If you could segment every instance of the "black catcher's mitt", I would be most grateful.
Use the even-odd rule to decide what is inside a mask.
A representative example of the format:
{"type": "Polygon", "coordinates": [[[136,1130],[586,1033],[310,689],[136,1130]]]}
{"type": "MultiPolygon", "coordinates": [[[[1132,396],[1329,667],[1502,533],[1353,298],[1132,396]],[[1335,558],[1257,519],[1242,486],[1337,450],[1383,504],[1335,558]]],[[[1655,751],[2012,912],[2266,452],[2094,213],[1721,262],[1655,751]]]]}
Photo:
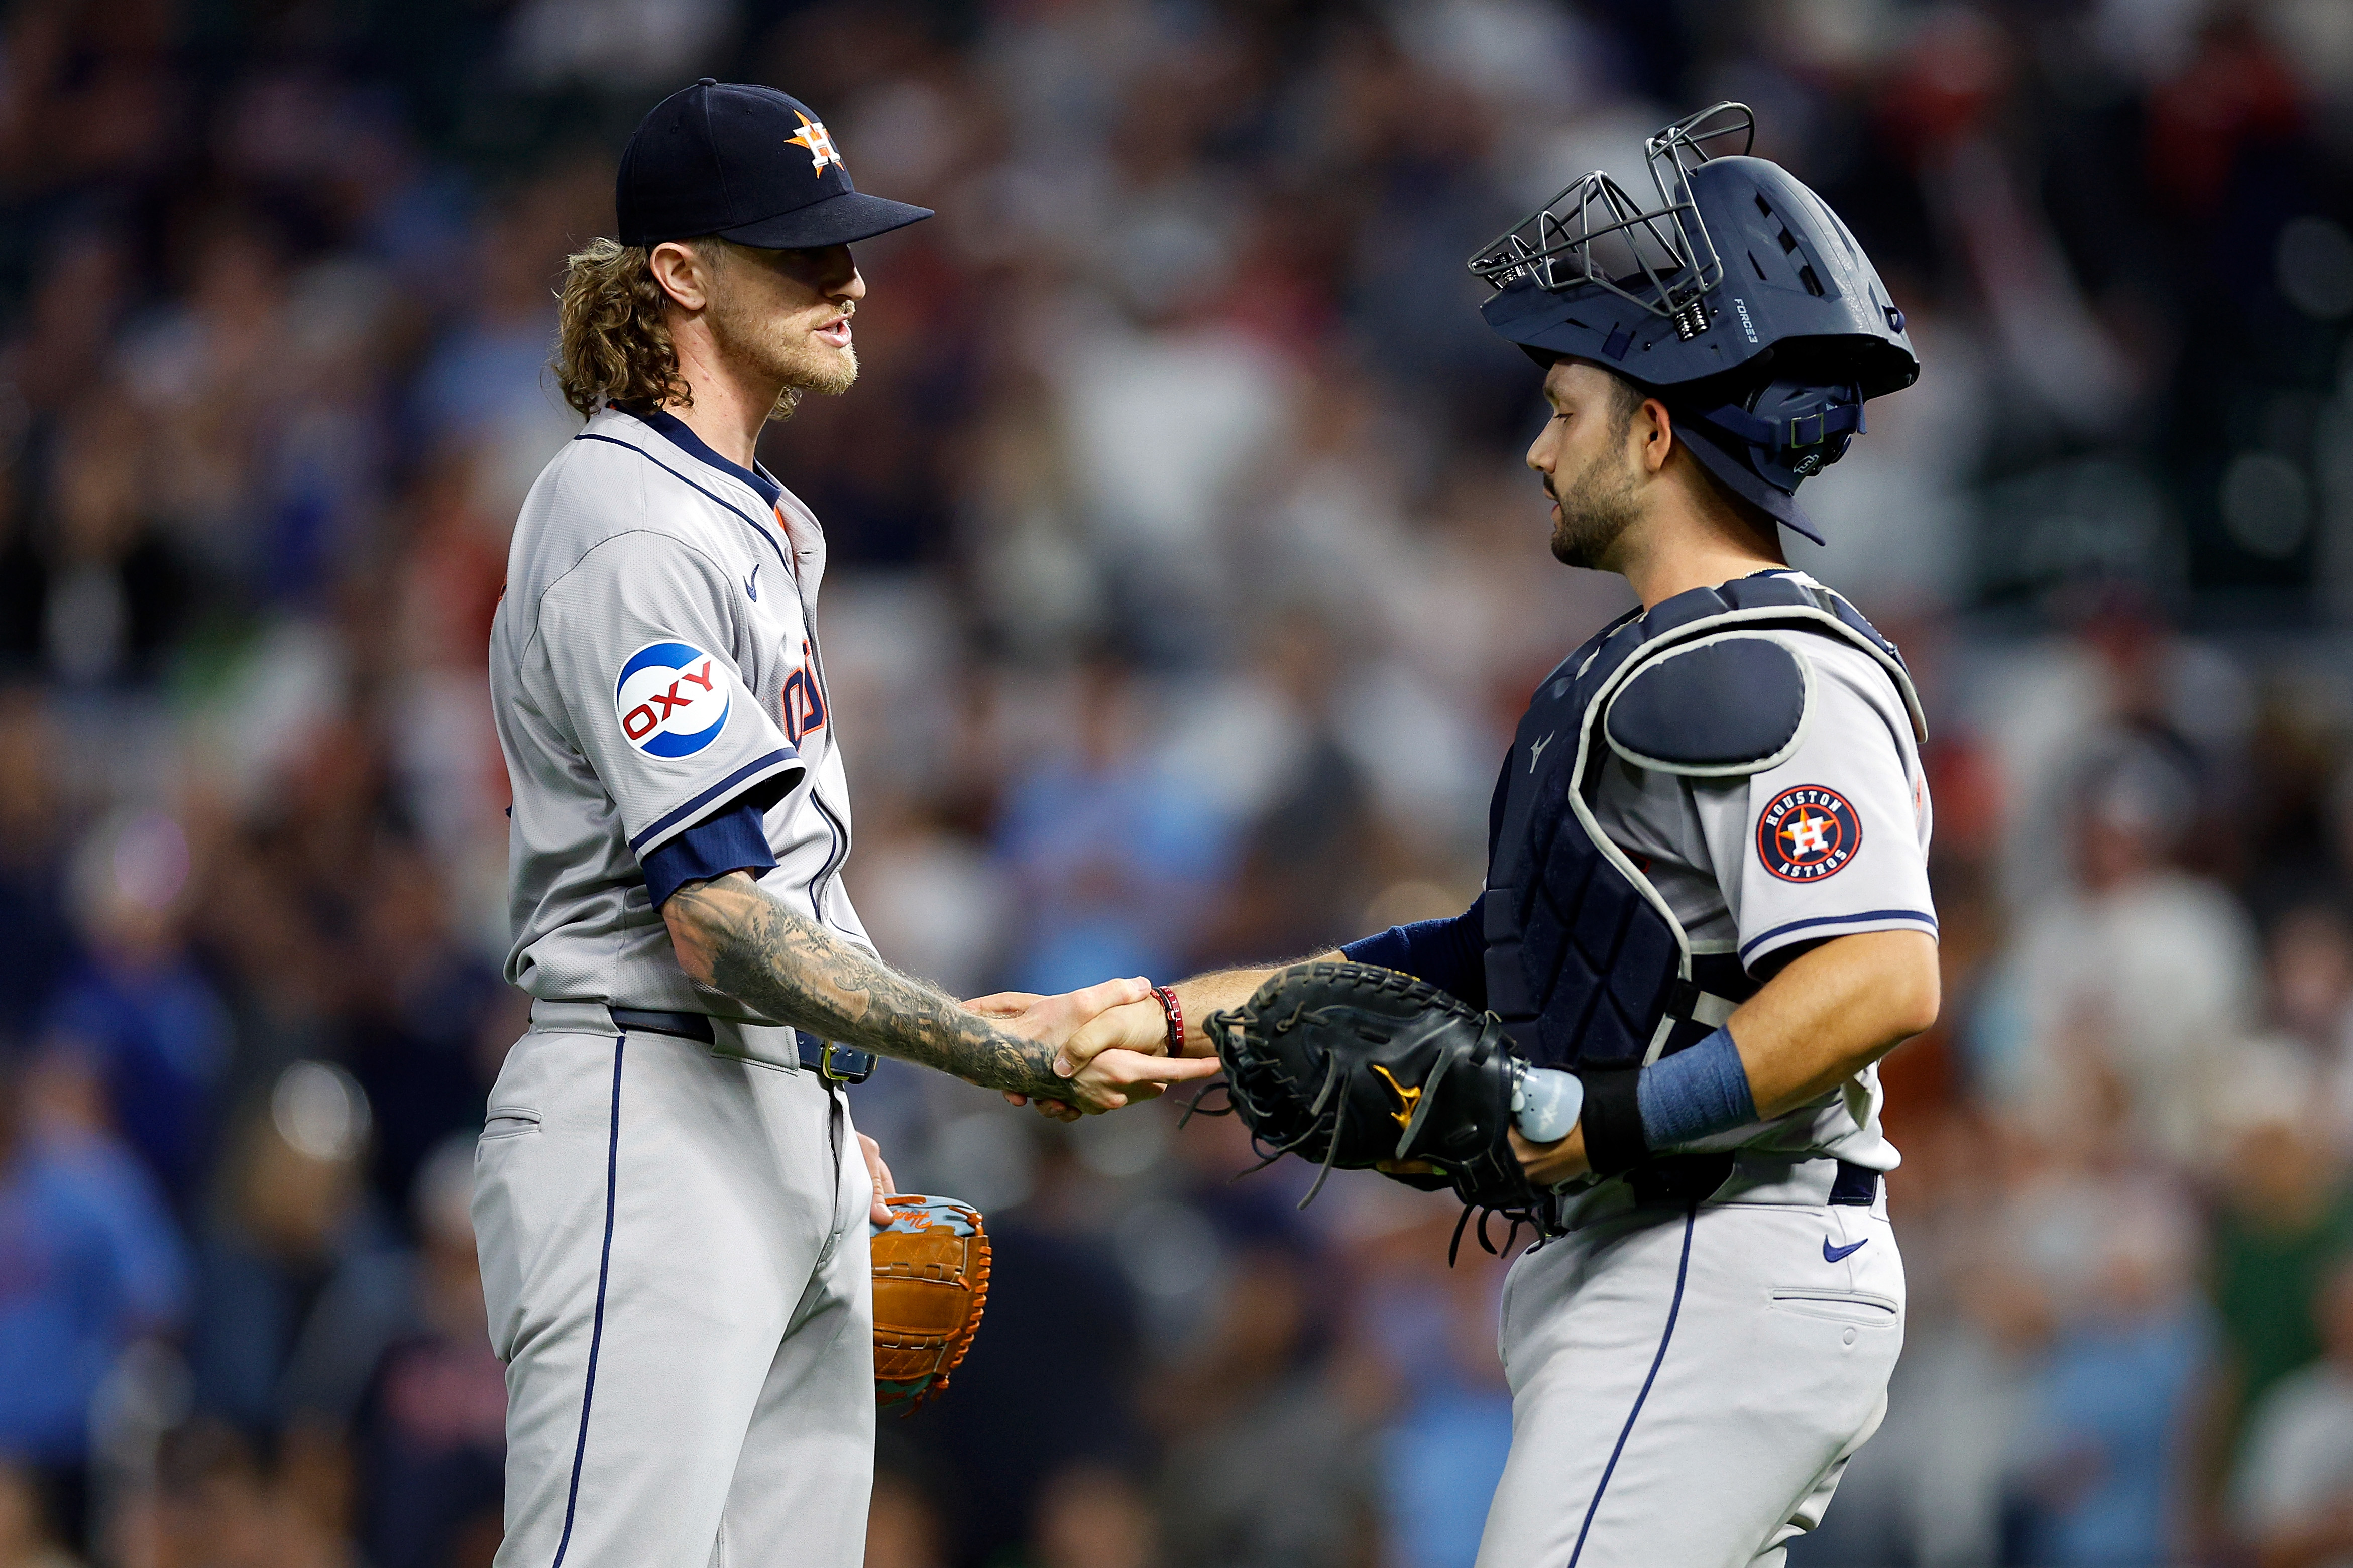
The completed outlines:
{"type": "Polygon", "coordinates": [[[1296,965],[1270,977],[1242,1007],[1208,1016],[1204,1026],[1225,1068],[1232,1105],[1270,1160],[1290,1152],[1322,1165],[1311,1200],[1332,1168],[1366,1169],[1381,1161],[1428,1161],[1443,1175],[1413,1184],[1451,1185],[1467,1206],[1524,1212],[1537,1201],[1508,1144],[1513,1089],[1525,1065],[1513,1056],[1500,1023],[1430,984],[1389,969],[1343,961],[1296,965]]]}

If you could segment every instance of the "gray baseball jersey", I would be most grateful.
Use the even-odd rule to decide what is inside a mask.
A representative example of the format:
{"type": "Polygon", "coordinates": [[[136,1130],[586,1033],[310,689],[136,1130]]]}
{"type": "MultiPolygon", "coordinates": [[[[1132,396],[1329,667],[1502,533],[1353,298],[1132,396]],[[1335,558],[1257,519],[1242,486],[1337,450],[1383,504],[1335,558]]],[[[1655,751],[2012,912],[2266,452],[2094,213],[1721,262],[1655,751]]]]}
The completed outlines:
{"type": "Polygon", "coordinates": [[[815,516],[770,476],[724,460],[669,414],[642,418],[610,409],[593,417],[528,492],[511,547],[508,583],[491,632],[491,677],[498,728],[512,785],[509,896],[514,937],[506,975],[535,997],[746,1018],[742,1004],[688,981],[647,890],[640,861],[687,829],[746,797],[769,802],[764,827],[776,863],[761,885],[862,947],[871,945],[838,876],[850,846],[850,814],[812,620],[826,545],[815,516]]]}
{"type": "MultiPolygon", "coordinates": [[[[1750,973],[1769,972],[1774,955],[1792,944],[1874,930],[1937,931],[1926,873],[1933,812],[1908,711],[1888,672],[1862,650],[1831,637],[1766,630],[1797,657],[1810,689],[1805,721],[1796,745],[1781,762],[1746,778],[1692,778],[1644,768],[1614,754],[1606,764],[1593,800],[1596,819],[1607,836],[1641,864],[1692,939],[1694,953],[1735,952],[1750,973]]],[[[1880,1132],[1877,1069],[1867,1068],[1840,1089],[1773,1121],[1692,1144],[1694,1151],[1740,1147],[1830,1154],[1878,1170],[1894,1169],[1898,1156],[1880,1132]]]]}
{"type": "Polygon", "coordinates": [[[679,1033],[678,1013],[742,1020],[746,1008],[688,981],[648,889],[645,863],[701,824],[741,823],[749,867],[752,807],[774,860],[761,885],[856,943],[866,941],[837,876],[850,845],[848,803],[811,617],[825,556],[817,520],[768,475],[725,461],[672,416],[596,415],[533,485],[519,518],[491,649],[495,715],[512,784],[511,979],[534,995],[530,1031],[510,1050],[489,1101],[473,1204],[493,1345],[508,1367],[506,1531],[499,1566],[778,1560],[853,1568],[862,1556],[874,1415],[866,1177],[842,1090],[801,1067],[792,1030],[758,1022],[708,1025],[709,1041],[679,1033]]]}
{"type": "MultiPolygon", "coordinates": [[[[1569,1233],[1518,1258],[1506,1282],[1498,1345],[1514,1396],[1514,1443],[1482,1534],[1478,1568],[1665,1563],[1784,1568],[1788,1541],[1819,1524],[1852,1455],[1878,1426],[1904,1331],[1906,1284],[1883,1190],[1841,1197],[1832,1159],[1886,1171],[1897,1157],[1880,1132],[1878,1076],[1869,1068],[1808,1107],[1688,1147],[1747,1152],[1711,1202],[1648,1202],[1625,1180],[1589,1185],[1575,1205],[1569,1233]]],[[[1909,711],[1888,670],[1861,648],[1825,634],[1756,629],[1795,654],[1809,692],[1800,731],[1782,759],[1748,776],[1672,775],[1614,753],[1603,766],[1592,806],[1600,829],[1648,875],[1701,954],[1733,954],[1759,975],[1790,945],[1880,929],[1936,931],[1925,868],[1932,814],[1909,711]]]]}

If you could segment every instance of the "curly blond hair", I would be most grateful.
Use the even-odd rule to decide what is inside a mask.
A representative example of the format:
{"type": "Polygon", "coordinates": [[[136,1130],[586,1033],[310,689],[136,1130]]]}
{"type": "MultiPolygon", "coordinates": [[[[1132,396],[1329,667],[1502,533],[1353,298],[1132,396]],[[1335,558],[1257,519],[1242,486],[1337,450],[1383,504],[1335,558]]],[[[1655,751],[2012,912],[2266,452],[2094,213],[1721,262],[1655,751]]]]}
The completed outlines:
{"type": "Polygon", "coordinates": [[[664,313],[667,297],[649,269],[649,249],[597,237],[568,258],[559,297],[559,332],[554,371],[565,401],[586,418],[609,404],[639,414],[670,403],[692,404],[664,313]]]}

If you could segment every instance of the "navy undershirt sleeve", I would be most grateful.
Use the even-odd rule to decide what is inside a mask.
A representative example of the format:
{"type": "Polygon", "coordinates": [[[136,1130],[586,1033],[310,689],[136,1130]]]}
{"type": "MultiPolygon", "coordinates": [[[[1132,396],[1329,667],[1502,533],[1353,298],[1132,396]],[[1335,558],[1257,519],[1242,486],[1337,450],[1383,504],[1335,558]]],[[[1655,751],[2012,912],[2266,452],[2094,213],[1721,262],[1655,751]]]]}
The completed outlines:
{"type": "Polygon", "coordinates": [[[685,830],[643,858],[642,866],[650,900],[657,910],[683,884],[691,880],[707,880],[739,869],[759,874],[778,865],[765,833],[763,803],[755,798],[740,798],[731,805],[685,830]]]}
{"type": "Polygon", "coordinates": [[[1485,1006],[1484,938],[1481,902],[1476,900],[1462,915],[1392,927],[1347,944],[1340,950],[1347,960],[1398,970],[1432,984],[1474,1007],[1485,1006]]]}

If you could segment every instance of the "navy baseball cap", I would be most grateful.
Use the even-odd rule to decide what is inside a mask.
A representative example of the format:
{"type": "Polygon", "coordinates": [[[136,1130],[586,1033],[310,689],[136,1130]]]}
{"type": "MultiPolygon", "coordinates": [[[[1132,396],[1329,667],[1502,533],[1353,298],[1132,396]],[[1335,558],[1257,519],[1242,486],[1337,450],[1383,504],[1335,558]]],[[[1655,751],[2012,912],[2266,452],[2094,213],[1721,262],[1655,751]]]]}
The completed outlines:
{"type": "Polygon", "coordinates": [[[640,123],[622,154],[617,184],[617,238],[625,245],[650,247],[662,241],[712,236],[763,248],[814,248],[866,239],[934,216],[931,210],[857,192],[828,129],[805,105],[776,89],[703,79],[662,100],[640,123]]]}

